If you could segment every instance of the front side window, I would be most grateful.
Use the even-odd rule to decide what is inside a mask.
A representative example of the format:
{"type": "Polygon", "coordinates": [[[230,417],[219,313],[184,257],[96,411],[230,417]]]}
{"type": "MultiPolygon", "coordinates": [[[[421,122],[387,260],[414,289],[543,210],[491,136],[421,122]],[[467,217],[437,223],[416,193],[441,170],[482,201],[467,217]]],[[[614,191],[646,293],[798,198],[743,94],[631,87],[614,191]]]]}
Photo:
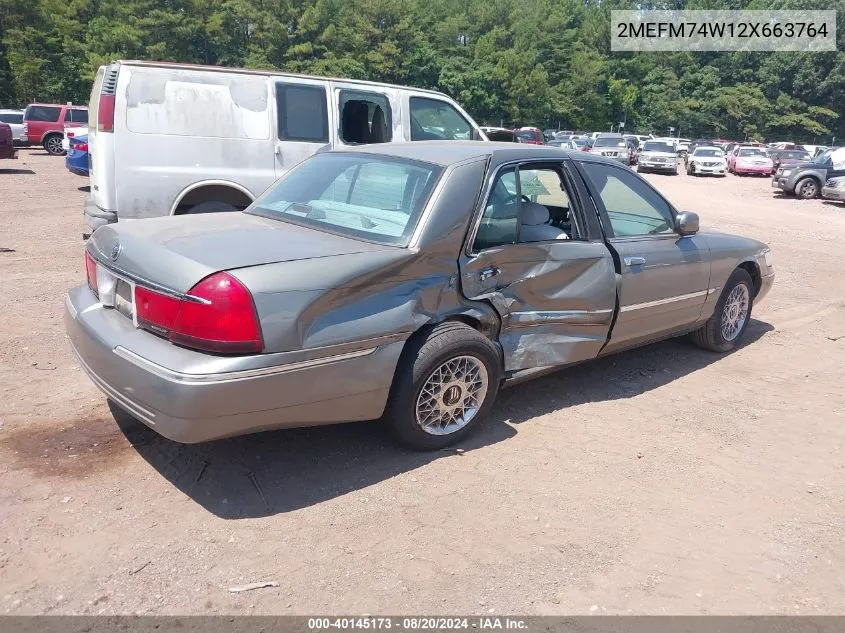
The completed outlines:
{"type": "Polygon", "coordinates": [[[340,94],[340,101],[339,105],[341,114],[340,135],[343,142],[347,144],[365,144],[391,142],[392,138],[392,113],[389,101],[385,95],[376,93],[367,93],[344,90],[340,94]]]}
{"type": "Polygon", "coordinates": [[[584,162],[583,167],[594,187],[598,192],[608,215],[615,237],[623,237],[666,234],[674,232],[674,216],[667,202],[641,179],[633,173],[613,166],[596,163],[584,162]]]}
{"type": "Polygon", "coordinates": [[[316,229],[395,246],[406,246],[428,199],[442,171],[438,166],[410,160],[376,157],[364,154],[325,153],[316,155],[291,171],[250,207],[250,213],[303,225],[316,229]]]}
{"type": "MultiPolygon", "coordinates": [[[[473,128],[460,113],[451,105],[441,100],[418,97],[410,97],[411,141],[432,140],[473,140],[473,128]]],[[[517,137],[521,133],[517,132],[517,137]]]]}
{"type": "Polygon", "coordinates": [[[45,106],[39,106],[29,105],[25,112],[24,119],[28,121],[49,122],[58,122],[61,112],[61,107],[45,106]]]}
{"type": "Polygon", "coordinates": [[[321,143],[328,143],[328,124],[326,91],[324,87],[276,83],[278,139],[282,140],[321,143]]]}

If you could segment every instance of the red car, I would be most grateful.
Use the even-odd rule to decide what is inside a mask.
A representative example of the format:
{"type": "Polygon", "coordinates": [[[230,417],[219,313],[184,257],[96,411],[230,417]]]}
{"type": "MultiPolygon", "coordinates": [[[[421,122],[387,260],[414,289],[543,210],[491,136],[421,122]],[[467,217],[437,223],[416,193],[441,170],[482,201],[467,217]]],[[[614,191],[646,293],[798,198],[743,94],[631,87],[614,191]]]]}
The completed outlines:
{"type": "Polygon", "coordinates": [[[539,128],[531,127],[523,127],[515,130],[516,137],[523,143],[541,145],[545,145],[545,139],[543,133],[539,128]]]}
{"type": "Polygon", "coordinates": [[[13,143],[13,135],[11,127],[5,123],[0,123],[0,159],[13,159],[18,157],[13,143]]]}
{"type": "Polygon", "coordinates": [[[63,105],[55,104],[31,104],[26,109],[24,116],[24,127],[25,133],[30,143],[43,145],[44,149],[50,154],[60,156],[65,154],[62,144],[65,125],[72,126],[86,126],[88,121],[88,109],[84,106],[63,105]]]}

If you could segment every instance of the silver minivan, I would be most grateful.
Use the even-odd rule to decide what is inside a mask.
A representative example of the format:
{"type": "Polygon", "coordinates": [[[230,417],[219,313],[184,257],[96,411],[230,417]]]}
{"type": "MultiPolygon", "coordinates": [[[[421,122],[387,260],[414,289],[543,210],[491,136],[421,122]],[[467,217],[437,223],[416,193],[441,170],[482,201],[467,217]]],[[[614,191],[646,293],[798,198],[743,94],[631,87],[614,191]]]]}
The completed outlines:
{"type": "Polygon", "coordinates": [[[90,194],[84,205],[85,218],[91,229],[120,220],[243,209],[280,176],[312,154],[334,148],[374,143],[426,140],[487,140],[480,128],[462,108],[446,95],[433,91],[364,81],[325,78],[263,71],[154,62],[120,61],[99,68],[92,90],[89,109],[90,194]]]}

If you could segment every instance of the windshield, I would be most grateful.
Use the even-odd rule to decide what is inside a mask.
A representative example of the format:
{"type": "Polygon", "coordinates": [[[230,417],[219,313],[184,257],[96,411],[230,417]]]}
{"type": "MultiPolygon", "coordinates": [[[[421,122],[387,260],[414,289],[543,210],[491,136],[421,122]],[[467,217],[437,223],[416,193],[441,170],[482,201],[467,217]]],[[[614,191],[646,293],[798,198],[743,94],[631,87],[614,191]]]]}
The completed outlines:
{"type": "Polygon", "coordinates": [[[739,150],[738,156],[743,157],[767,157],[767,154],[764,150],[756,148],[744,148],[739,150]]]}
{"type": "Polygon", "coordinates": [[[533,131],[523,130],[518,130],[515,135],[519,138],[527,140],[536,140],[536,136],[533,131]]]}
{"type": "Polygon", "coordinates": [[[623,148],[627,146],[625,140],[620,138],[597,138],[592,146],[597,148],[604,147],[621,147],[623,148]]]}
{"type": "Polygon", "coordinates": [[[702,148],[694,150],[693,156],[714,157],[722,157],[723,155],[721,149],[711,148],[702,148]]]}
{"type": "Polygon", "coordinates": [[[280,180],[249,208],[248,212],[321,230],[390,245],[403,246],[407,244],[430,194],[442,171],[439,167],[427,163],[362,154],[324,153],[305,161],[280,180]]]}
{"type": "Polygon", "coordinates": [[[781,157],[782,159],[797,160],[806,161],[810,159],[809,153],[805,151],[787,151],[783,152],[781,157]]]}
{"type": "Polygon", "coordinates": [[[675,148],[674,144],[666,142],[652,141],[648,141],[644,143],[642,151],[645,152],[662,152],[673,153],[675,152],[675,148]]]}

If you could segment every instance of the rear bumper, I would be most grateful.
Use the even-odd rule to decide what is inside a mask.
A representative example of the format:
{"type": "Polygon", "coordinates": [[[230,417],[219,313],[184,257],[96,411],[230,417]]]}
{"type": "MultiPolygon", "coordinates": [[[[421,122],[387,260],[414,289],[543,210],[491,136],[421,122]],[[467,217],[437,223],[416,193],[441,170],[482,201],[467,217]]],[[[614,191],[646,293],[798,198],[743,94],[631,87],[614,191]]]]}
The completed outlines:
{"type": "Polygon", "coordinates": [[[833,200],[845,201],[845,189],[843,189],[832,187],[822,187],[822,194],[823,198],[833,200]]]}
{"type": "Polygon", "coordinates": [[[105,210],[99,207],[89,195],[84,202],[84,214],[86,222],[92,230],[92,232],[101,226],[117,222],[117,214],[115,211],[105,210]]]}
{"type": "Polygon", "coordinates": [[[71,290],[65,298],[65,327],[76,359],[98,388],[130,414],[163,436],[178,442],[193,443],[266,430],[379,418],[383,413],[394,372],[404,341],[396,340],[357,343],[358,351],[338,353],[333,349],[310,350],[324,355],[306,361],[300,360],[306,352],[261,355],[252,357],[224,357],[205,354],[177,347],[147,332],[135,328],[132,321],[101,305],[85,285],[71,290]],[[248,370],[243,369],[246,363],[266,365],[248,370]]]}

